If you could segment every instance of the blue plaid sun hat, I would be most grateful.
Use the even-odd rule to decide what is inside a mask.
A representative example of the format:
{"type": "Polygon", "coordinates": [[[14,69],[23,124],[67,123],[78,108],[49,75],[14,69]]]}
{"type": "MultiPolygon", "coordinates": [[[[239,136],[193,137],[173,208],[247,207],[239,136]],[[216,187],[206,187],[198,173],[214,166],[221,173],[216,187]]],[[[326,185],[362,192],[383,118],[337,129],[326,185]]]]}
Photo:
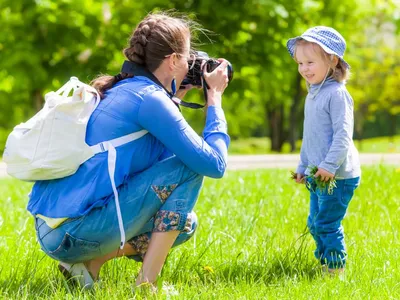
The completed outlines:
{"type": "Polygon", "coordinates": [[[345,64],[348,69],[350,66],[343,58],[346,47],[346,43],[344,39],[341,34],[334,29],[330,27],[322,26],[317,26],[311,28],[306,31],[300,36],[292,38],[287,41],[287,48],[291,56],[294,57],[295,46],[297,41],[301,39],[318,44],[325,52],[329,54],[333,54],[339,57],[341,61],[345,64]]]}

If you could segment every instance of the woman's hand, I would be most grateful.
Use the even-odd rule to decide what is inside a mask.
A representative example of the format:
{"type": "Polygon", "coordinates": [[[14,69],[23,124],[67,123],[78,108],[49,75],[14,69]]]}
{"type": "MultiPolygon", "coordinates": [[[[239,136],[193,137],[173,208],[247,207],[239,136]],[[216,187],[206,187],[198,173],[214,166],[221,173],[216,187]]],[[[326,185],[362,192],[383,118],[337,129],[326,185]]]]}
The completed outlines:
{"type": "Polygon", "coordinates": [[[328,181],[332,179],[334,179],[334,174],[331,173],[324,169],[320,168],[317,169],[319,170],[315,173],[314,177],[316,178],[320,177],[320,180],[323,181],[328,181]]]}
{"type": "Polygon", "coordinates": [[[201,87],[197,87],[192,85],[193,84],[186,84],[188,85],[181,86],[179,90],[176,92],[175,96],[180,99],[184,99],[183,98],[187,93],[190,90],[194,88],[197,89],[201,89],[201,87]]]}
{"type": "Polygon", "coordinates": [[[218,59],[221,63],[217,68],[210,73],[208,73],[206,69],[206,65],[203,66],[203,70],[204,78],[209,88],[207,91],[208,99],[207,104],[208,106],[212,105],[221,107],[222,103],[222,95],[229,82],[227,74],[227,68],[228,62],[223,59],[218,59]]]}

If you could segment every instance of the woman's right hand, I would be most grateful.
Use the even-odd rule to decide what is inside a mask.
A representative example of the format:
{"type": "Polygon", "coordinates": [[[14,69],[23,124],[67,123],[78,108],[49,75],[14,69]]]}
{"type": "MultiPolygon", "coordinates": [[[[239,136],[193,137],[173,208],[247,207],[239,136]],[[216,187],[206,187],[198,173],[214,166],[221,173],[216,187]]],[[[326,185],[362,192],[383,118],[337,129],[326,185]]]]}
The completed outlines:
{"type": "Polygon", "coordinates": [[[210,106],[216,106],[221,107],[222,103],[222,95],[229,82],[227,74],[227,68],[228,62],[224,59],[218,59],[221,63],[217,68],[210,73],[207,72],[206,68],[206,64],[204,64],[203,69],[204,78],[210,88],[207,91],[207,98],[208,96],[207,105],[210,106]]]}

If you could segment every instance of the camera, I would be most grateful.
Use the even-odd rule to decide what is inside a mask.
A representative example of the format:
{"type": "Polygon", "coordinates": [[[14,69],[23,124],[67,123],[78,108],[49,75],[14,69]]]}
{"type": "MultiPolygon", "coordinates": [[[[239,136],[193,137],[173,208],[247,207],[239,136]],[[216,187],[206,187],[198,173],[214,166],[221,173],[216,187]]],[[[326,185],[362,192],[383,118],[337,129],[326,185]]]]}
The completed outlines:
{"type": "MultiPolygon", "coordinates": [[[[218,67],[221,63],[217,60],[210,58],[206,52],[200,51],[195,51],[195,60],[189,60],[188,62],[189,70],[181,84],[182,85],[192,84],[193,86],[197,86],[202,87],[202,69],[201,67],[203,62],[205,61],[207,72],[211,72],[218,67]]],[[[232,65],[228,61],[227,70],[227,74],[229,82],[233,79],[233,69],[232,65]]]]}

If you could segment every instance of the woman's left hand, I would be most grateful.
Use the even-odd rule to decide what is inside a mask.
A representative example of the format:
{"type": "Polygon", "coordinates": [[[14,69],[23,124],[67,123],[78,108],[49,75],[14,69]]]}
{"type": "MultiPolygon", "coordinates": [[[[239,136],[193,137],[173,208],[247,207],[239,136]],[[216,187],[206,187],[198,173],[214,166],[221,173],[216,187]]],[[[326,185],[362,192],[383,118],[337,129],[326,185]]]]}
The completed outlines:
{"type": "Polygon", "coordinates": [[[332,179],[334,179],[334,174],[331,173],[324,169],[320,168],[317,169],[319,170],[315,173],[314,177],[316,178],[320,177],[321,181],[328,181],[332,179]]]}
{"type": "Polygon", "coordinates": [[[178,99],[182,99],[185,96],[188,91],[194,88],[198,89],[202,87],[198,87],[191,85],[193,84],[186,84],[188,85],[181,86],[181,88],[176,92],[175,97],[180,98],[178,99]]]}

